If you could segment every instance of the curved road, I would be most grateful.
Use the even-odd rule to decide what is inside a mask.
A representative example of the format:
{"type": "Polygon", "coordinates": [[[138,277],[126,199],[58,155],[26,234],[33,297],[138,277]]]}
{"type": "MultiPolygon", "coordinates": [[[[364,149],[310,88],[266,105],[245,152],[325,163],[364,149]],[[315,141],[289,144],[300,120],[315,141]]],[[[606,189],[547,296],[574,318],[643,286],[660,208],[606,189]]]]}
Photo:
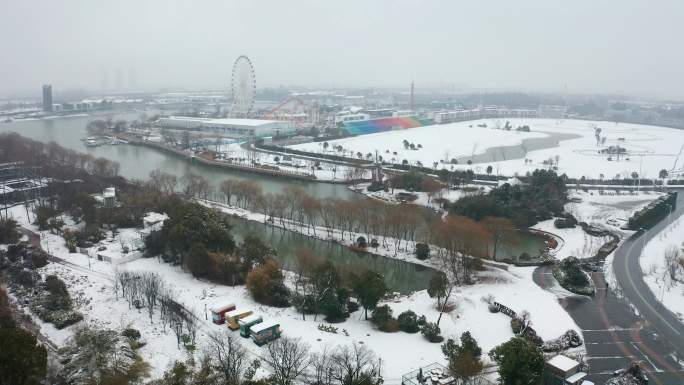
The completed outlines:
{"type": "MultiPolygon", "coordinates": [[[[660,233],[667,225],[680,216],[684,214],[684,191],[679,190],[676,210],[651,229],[635,234],[623,242],[614,254],[613,267],[615,275],[623,294],[649,324],[663,338],[671,344],[674,350],[678,351],[678,356],[684,359],[684,324],[671,312],[664,307],[656,298],[643,279],[643,274],[638,260],[646,243],[660,233]]],[[[672,241],[676,243],[682,242],[678,239],[672,241]]]]}
{"type": "MultiPolygon", "coordinates": [[[[614,370],[623,368],[633,361],[638,361],[647,372],[652,384],[661,385],[684,385],[684,325],[670,312],[658,302],[643,280],[639,260],[643,246],[666,227],[674,219],[684,214],[684,191],[680,190],[676,209],[672,214],[648,231],[635,234],[623,242],[614,254],[613,267],[620,289],[617,293],[606,288],[603,274],[599,272],[592,273],[592,277],[598,289],[595,296],[560,295],[559,302],[582,330],[587,352],[586,360],[589,364],[589,379],[600,385],[611,377],[614,370]],[[639,315],[635,315],[635,309],[639,315]]],[[[540,287],[553,291],[558,288],[549,266],[541,266],[534,271],[533,279],[540,287]]]]}

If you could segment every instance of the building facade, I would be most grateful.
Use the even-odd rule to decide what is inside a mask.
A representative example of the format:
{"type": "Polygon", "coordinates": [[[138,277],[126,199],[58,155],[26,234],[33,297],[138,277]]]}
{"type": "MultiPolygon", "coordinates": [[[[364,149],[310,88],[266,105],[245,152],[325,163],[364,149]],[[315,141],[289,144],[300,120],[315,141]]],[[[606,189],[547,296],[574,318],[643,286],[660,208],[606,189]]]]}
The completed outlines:
{"type": "Polygon", "coordinates": [[[223,119],[201,118],[174,116],[160,118],[158,124],[162,128],[199,131],[206,132],[221,136],[230,137],[264,137],[282,135],[293,133],[296,129],[289,122],[281,121],[254,119],[223,119]]]}
{"type": "Polygon", "coordinates": [[[43,111],[46,112],[53,112],[53,103],[52,90],[52,86],[48,84],[42,86],[42,99],[43,111]]]}

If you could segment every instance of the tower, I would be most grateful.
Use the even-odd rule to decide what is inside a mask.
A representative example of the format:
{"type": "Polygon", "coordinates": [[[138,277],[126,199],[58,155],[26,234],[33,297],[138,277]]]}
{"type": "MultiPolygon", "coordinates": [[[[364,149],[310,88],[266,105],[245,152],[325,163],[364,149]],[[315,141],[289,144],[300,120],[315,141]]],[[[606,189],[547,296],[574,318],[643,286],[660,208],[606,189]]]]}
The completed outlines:
{"type": "Polygon", "coordinates": [[[414,111],[415,104],[414,93],[414,83],[412,80],[411,84],[410,95],[410,110],[413,111],[414,111]]]}
{"type": "Polygon", "coordinates": [[[53,110],[52,85],[46,84],[42,86],[42,99],[43,111],[46,112],[52,112],[53,110]]]}

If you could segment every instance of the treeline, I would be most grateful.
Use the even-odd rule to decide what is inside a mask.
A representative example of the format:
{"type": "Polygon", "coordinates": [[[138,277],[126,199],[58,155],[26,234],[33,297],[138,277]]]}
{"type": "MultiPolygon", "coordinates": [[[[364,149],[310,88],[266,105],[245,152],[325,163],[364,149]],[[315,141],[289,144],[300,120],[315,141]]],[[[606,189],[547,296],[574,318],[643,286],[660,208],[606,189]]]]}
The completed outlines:
{"type": "Polygon", "coordinates": [[[148,385],[181,385],[214,384],[249,385],[290,385],[295,384],[318,385],[380,385],[384,382],[382,376],[381,359],[365,346],[358,344],[339,345],[334,348],[326,348],[319,352],[313,353],[310,345],[297,338],[283,337],[271,342],[264,347],[265,352],[260,359],[251,359],[251,353],[232,335],[224,332],[211,334],[208,345],[200,359],[196,361],[191,359],[185,362],[178,361],[158,380],[152,381],[148,385]],[[263,365],[268,375],[256,380],[255,373],[263,365]]]}
{"type": "MultiPolygon", "coordinates": [[[[417,244],[430,244],[436,246],[435,254],[439,257],[465,258],[460,264],[464,267],[465,281],[470,276],[472,260],[465,257],[470,256],[478,258],[495,257],[498,246],[513,241],[515,228],[513,223],[488,216],[475,220],[459,215],[451,215],[445,220],[429,210],[413,205],[392,205],[369,199],[350,200],[334,199],[321,200],[311,196],[300,188],[285,188],[281,194],[264,193],[255,182],[228,180],[222,182],[217,192],[213,190],[206,179],[198,175],[188,175],[179,182],[174,176],[156,171],[151,174],[150,185],[161,186],[168,192],[180,190],[185,196],[212,200],[263,214],[266,220],[283,228],[314,235],[325,234],[331,238],[338,237],[352,241],[359,248],[380,248],[417,253],[417,244]]],[[[171,214],[169,226],[184,215],[174,213],[191,204],[176,198],[171,205],[165,205],[157,210],[171,214]]],[[[181,246],[167,252],[173,251],[180,258],[181,252],[188,254],[194,235],[182,238],[187,249],[181,246]]],[[[223,266],[233,266],[241,262],[233,259],[224,263],[223,266]]],[[[187,218],[199,223],[203,222],[192,215],[187,218]]],[[[161,251],[150,243],[150,247],[156,254],[161,251]]],[[[200,249],[195,248],[204,259],[205,253],[200,249]]],[[[156,236],[152,234],[148,239],[153,242],[156,236]]],[[[170,226],[163,234],[170,234],[170,226]]],[[[208,252],[216,252],[207,245],[208,252]]],[[[234,250],[227,247],[226,252],[230,253],[234,250]]],[[[421,253],[421,259],[429,256],[421,253]]],[[[184,234],[192,234],[192,229],[184,234]]]]}
{"type": "Polygon", "coordinates": [[[45,376],[47,372],[47,348],[39,342],[34,334],[21,327],[20,323],[15,319],[8,295],[4,286],[0,285],[0,384],[38,384],[45,376]]]}
{"type": "Polygon", "coordinates": [[[310,157],[315,158],[319,158],[336,161],[355,164],[362,165],[369,165],[373,163],[370,160],[358,159],[342,156],[331,154],[320,153],[316,153],[300,150],[295,149],[288,147],[283,147],[275,145],[269,145],[261,143],[256,143],[255,147],[263,150],[279,152],[286,154],[292,154],[310,157]]]}
{"type": "Polygon", "coordinates": [[[633,216],[629,218],[627,225],[630,230],[639,230],[643,228],[650,228],[660,221],[660,220],[674,211],[676,206],[678,192],[673,192],[659,198],[633,214],[633,216]]]}
{"type": "Polygon", "coordinates": [[[115,178],[119,175],[120,166],[118,162],[114,162],[100,157],[96,157],[65,148],[54,142],[44,143],[23,137],[16,133],[1,133],[0,138],[0,162],[14,162],[19,161],[28,166],[41,167],[41,176],[51,178],[66,180],[81,178],[89,176],[111,179],[115,178]]]}
{"type": "Polygon", "coordinates": [[[508,184],[492,189],[489,193],[464,197],[450,205],[449,212],[453,214],[466,216],[478,220],[489,216],[510,218],[517,227],[529,227],[540,221],[550,219],[554,216],[560,216],[564,210],[564,205],[567,201],[567,188],[563,177],[558,176],[554,171],[537,169],[531,175],[525,184],[513,185],[508,184]]]}

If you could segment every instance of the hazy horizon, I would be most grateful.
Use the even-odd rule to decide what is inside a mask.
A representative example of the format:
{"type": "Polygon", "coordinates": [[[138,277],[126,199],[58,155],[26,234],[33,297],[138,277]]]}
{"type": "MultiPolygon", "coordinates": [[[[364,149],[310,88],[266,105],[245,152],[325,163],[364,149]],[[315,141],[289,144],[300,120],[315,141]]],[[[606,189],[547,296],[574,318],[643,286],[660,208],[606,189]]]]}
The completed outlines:
{"type": "Polygon", "coordinates": [[[358,0],[340,2],[255,0],[247,2],[227,1],[204,1],[200,3],[153,0],[139,3],[128,0],[106,3],[73,0],[56,2],[47,1],[5,2],[0,6],[0,38],[5,53],[0,70],[0,95],[39,95],[41,84],[50,83],[58,91],[81,89],[97,92],[172,89],[228,89],[232,63],[241,53],[249,56],[255,65],[258,87],[294,85],[324,88],[341,87],[408,87],[411,81],[424,88],[438,86],[460,88],[584,94],[618,94],[666,99],[684,99],[684,52],[669,42],[684,34],[684,26],[678,20],[684,12],[684,2],[669,0],[653,3],[634,0],[551,2],[538,0],[470,2],[401,0],[369,2],[358,0]]]}

